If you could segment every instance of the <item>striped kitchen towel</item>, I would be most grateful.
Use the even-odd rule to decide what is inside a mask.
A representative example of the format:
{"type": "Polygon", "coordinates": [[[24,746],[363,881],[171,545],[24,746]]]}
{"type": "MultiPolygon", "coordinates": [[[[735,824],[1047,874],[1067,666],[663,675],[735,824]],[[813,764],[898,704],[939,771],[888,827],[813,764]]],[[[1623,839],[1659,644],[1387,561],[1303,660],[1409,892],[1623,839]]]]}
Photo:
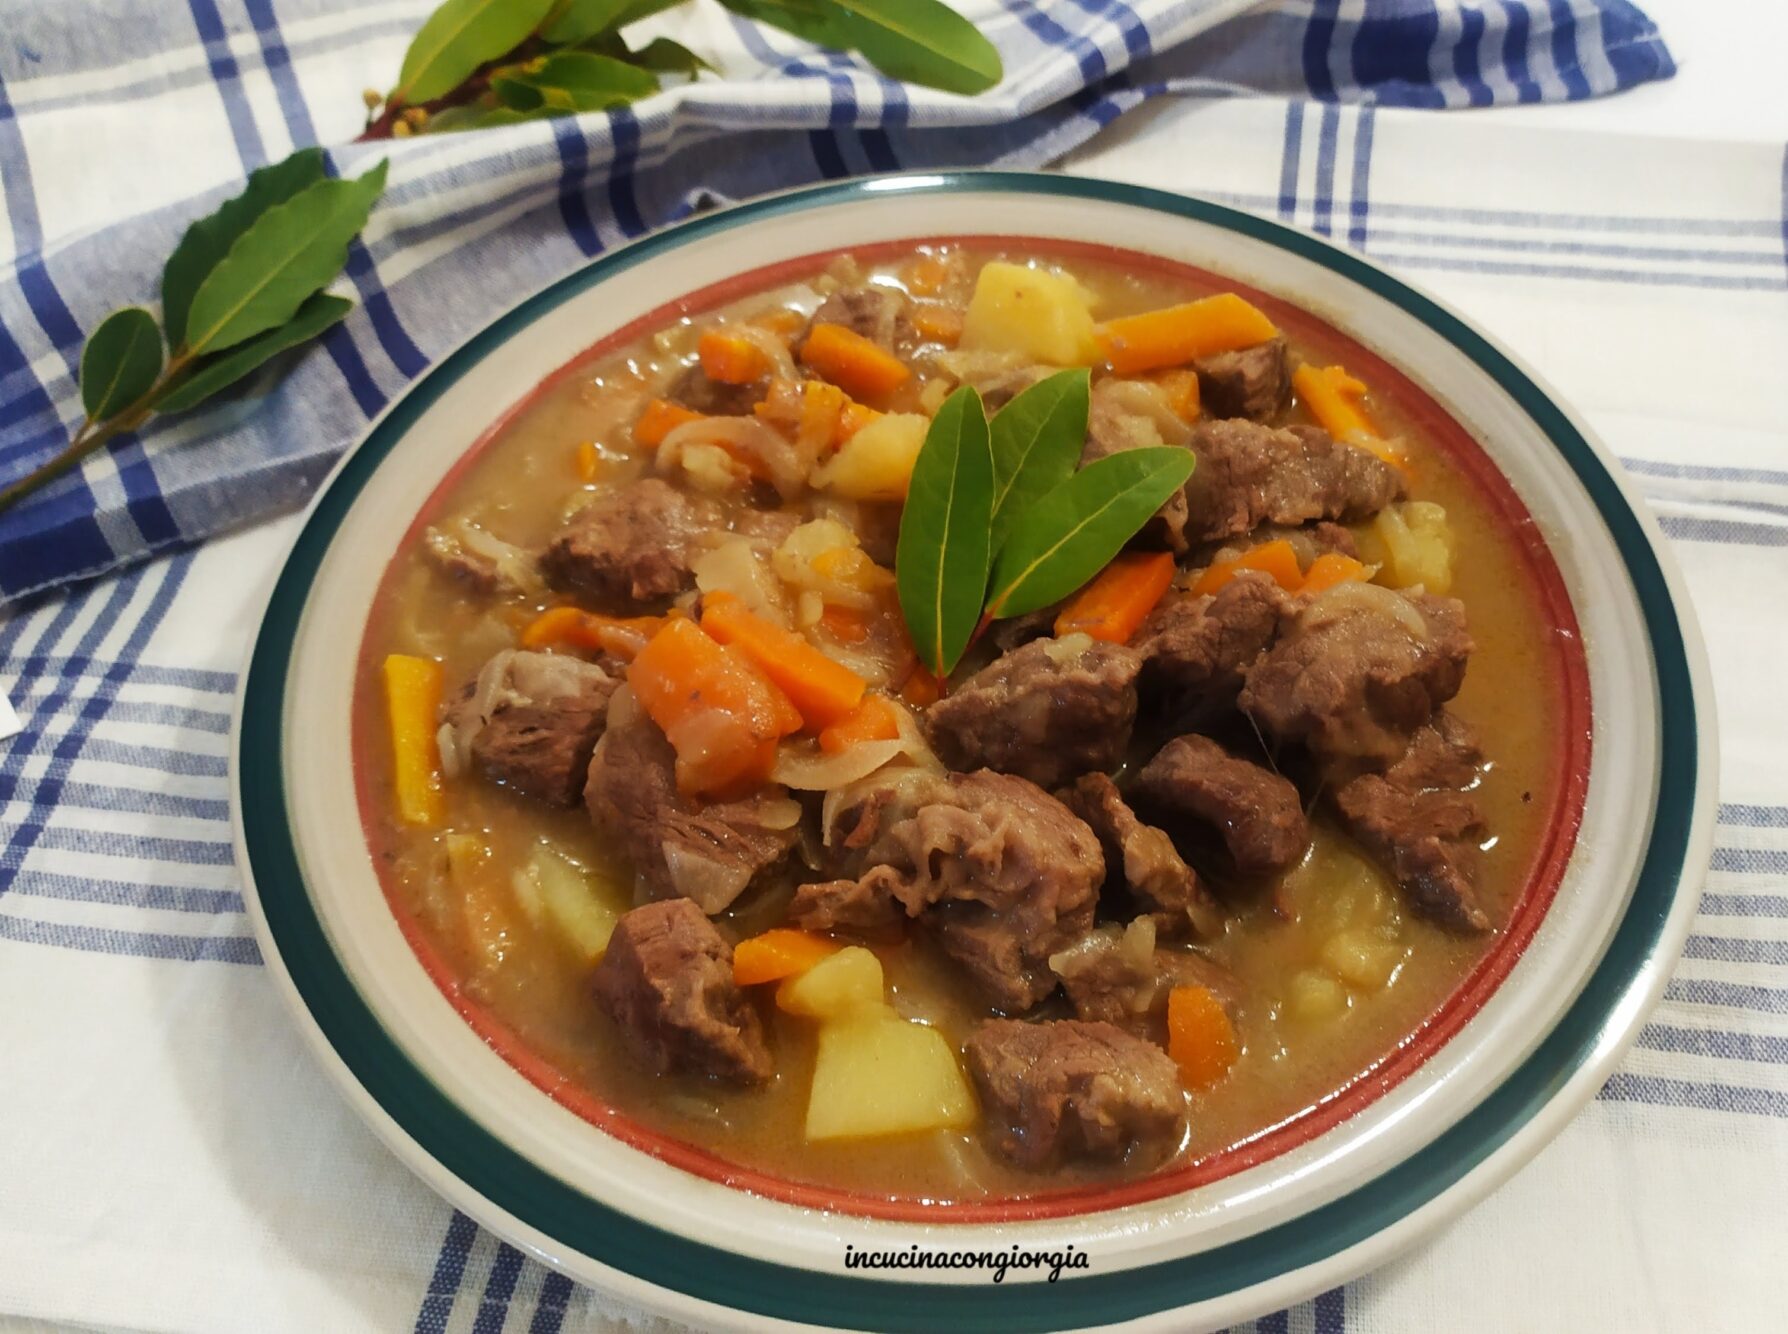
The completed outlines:
{"type": "Polygon", "coordinates": [[[862,64],[746,23],[703,0],[650,21],[704,56],[720,73],[616,112],[462,134],[356,146],[362,88],[388,82],[431,1],[259,0],[119,1],[106,13],[64,0],[14,0],[0,61],[0,479],[22,475],[64,445],[81,416],[74,377],[84,336],[115,306],[155,300],[161,264],[186,224],[238,190],[245,172],[309,143],[330,145],[332,169],[352,175],[389,156],[390,185],[341,282],[359,307],[270,390],[152,425],[0,519],[0,603],[63,581],[97,574],[303,503],[335,458],[395,394],[432,361],[516,299],[600,252],[718,198],[736,198],[850,173],[962,165],[1034,166],[1055,159],[1127,109],[1162,93],[1273,94],[1431,108],[1586,98],[1671,74],[1673,61],[1649,19],[1623,0],[959,0],[1001,51],[1008,77],[994,92],[969,100],[890,82],[862,64]]]}

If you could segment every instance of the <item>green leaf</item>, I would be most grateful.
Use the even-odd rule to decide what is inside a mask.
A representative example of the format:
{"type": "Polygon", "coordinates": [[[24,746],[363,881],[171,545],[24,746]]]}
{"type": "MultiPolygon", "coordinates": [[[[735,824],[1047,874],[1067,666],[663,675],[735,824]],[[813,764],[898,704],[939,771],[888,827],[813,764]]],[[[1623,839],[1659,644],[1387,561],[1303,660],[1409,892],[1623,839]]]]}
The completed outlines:
{"type": "Polygon", "coordinates": [[[504,105],[488,106],[477,104],[467,104],[444,109],[430,116],[424,127],[423,133],[444,133],[504,126],[545,118],[564,113],[542,105],[525,112],[504,105]]]}
{"type": "Polygon", "coordinates": [[[939,678],[947,675],[961,657],[979,621],[989,568],[993,477],[988,428],[981,401],[974,388],[965,386],[952,393],[935,415],[913,469],[900,525],[896,556],[896,581],[900,605],[920,661],[939,678]]]}
{"type": "Polygon", "coordinates": [[[1071,594],[1104,568],[1125,544],[1190,477],[1196,460],[1190,450],[1168,446],[1128,449],[1096,461],[1071,476],[1018,519],[993,566],[988,614],[995,618],[1019,616],[1054,603],[1071,594]]]}
{"type": "Polygon", "coordinates": [[[483,65],[503,56],[532,34],[553,7],[553,0],[446,0],[429,17],[409,44],[391,100],[403,106],[429,102],[450,92],[483,65]]]}
{"type": "Polygon", "coordinates": [[[162,337],[152,314],[144,308],[132,306],[113,311],[87,339],[79,364],[79,386],[87,418],[98,423],[112,416],[146,393],[154,385],[163,365],[162,337]]]}
{"type": "Polygon", "coordinates": [[[659,72],[683,74],[693,78],[705,71],[714,73],[713,67],[683,45],[669,38],[658,37],[630,56],[631,60],[642,68],[659,72]]]}
{"type": "Polygon", "coordinates": [[[633,23],[681,3],[681,0],[560,0],[541,26],[540,36],[553,45],[569,46],[581,43],[601,33],[633,23]]]}
{"type": "Polygon", "coordinates": [[[360,230],[384,186],[388,163],[384,161],[356,180],[326,180],[315,183],[286,202],[269,209],[247,229],[205,279],[194,296],[188,322],[187,347],[195,353],[219,351],[290,321],[306,299],[333,279],[345,263],[348,244],[360,230]]]}
{"type": "Polygon", "coordinates": [[[655,74],[613,58],[586,51],[563,51],[516,68],[517,74],[492,78],[492,88],[507,106],[519,111],[532,111],[544,107],[567,112],[595,111],[629,103],[658,90],[659,84],[655,74]]]}
{"type": "Polygon", "coordinates": [[[351,300],[319,292],[308,299],[288,323],[267,331],[227,351],[203,360],[190,369],[157,404],[157,410],[166,413],[188,410],[246,376],[280,352],[310,340],[342,319],[354,307],[351,300]]]}
{"type": "Polygon", "coordinates": [[[1082,368],[1058,372],[1022,391],[994,416],[990,428],[994,475],[992,545],[996,553],[1016,521],[1074,472],[1083,449],[1088,420],[1090,371],[1082,368]]]}
{"type": "Polygon", "coordinates": [[[847,45],[858,49],[878,70],[894,78],[962,94],[976,94],[997,85],[1003,76],[1002,60],[993,44],[968,20],[938,0],[828,0],[845,14],[841,25],[847,45]]]}
{"type": "Polygon", "coordinates": [[[225,202],[215,213],[191,224],[165,265],[162,281],[163,322],[170,347],[178,349],[184,340],[191,300],[199,285],[242,233],[267,209],[283,202],[325,177],[323,150],[311,147],[294,153],[281,162],[261,168],[250,176],[243,193],[225,202]]]}
{"type": "Polygon", "coordinates": [[[845,32],[846,15],[828,0],[720,0],[724,7],[746,18],[775,27],[817,45],[839,49],[845,49],[851,43],[845,32]]]}

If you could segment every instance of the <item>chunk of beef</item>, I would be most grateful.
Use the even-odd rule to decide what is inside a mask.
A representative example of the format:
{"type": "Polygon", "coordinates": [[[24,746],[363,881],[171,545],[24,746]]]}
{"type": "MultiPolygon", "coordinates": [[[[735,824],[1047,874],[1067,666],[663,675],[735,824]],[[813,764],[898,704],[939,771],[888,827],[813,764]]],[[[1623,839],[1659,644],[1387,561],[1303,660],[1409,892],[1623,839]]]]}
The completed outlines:
{"type": "Polygon", "coordinates": [[[993,1148],[1026,1169],[1043,1169],[1073,1158],[1159,1162],[1178,1148],[1183,1132],[1185,1105],[1174,1064],[1160,1048],[1110,1024],[1070,1020],[1035,1023],[995,1019],[982,1024],[965,1044],[967,1061],[992,1125],[993,1148]]]}
{"type": "Polygon", "coordinates": [[[1360,556],[1356,540],[1350,528],[1331,521],[1321,521],[1304,529],[1319,553],[1334,553],[1356,559],[1360,556]]]}
{"type": "Polygon", "coordinates": [[[1276,637],[1288,597],[1269,574],[1245,570],[1215,594],[1196,595],[1180,590],[1171,591],[1151,614],[1132,641],[1143,662],[1139,683],[1146,693],[1170,694],[1183,699],[1227,699],[1240,689],[1246,673],[1276,637]]]}
{"type": "Polygon", "coordinates": [[[1054,633],[1054,624],[1062,609],[1062,604],[1058,603],[1020,616],[994,621],[987,631],[987,641],[1004,655],[1036,639],[1051,637],[1054,633]]]}
{"type": "Polygon", "coordinates": [[[1204,413],[1214,418],[1246,418],[1265,423],[1288,406],[1291,386],[1286,340],[1280,336],[1253,347],[1216,354],[1192,362],[1199,379],[1200,406],[1204,413]]]}
{"type": "Polygon", "coordinates": [[[874,342],[890,352],[906,352],[916,344],[917,338],[908,314],[910,303],[905,294],[896,289],[872,284],[842,287],[828,296],[814,314],[811,325],[829,323],[840,325],[874,342]]]}
{"type": "Polygon", "coordinates": [[[689,563],[696,536],[716,526],[717,519],[705,502],[699,503],[660,479],[646,478],[602,497],[574,514],[540,556],[540,569],[553,588],[607,605],[657,602],[683,591],[693,584],[689,563]]]}
{"type": "Polygon", "coordinates": [[[1191,734],[1168,743],[1141,771],[1131,792],[1139,808],[1189,817],[1210,827],[1219,836],[1236,871],[1247,878],[1281,874],[1303,857],[1311,833],[1298,791],[1289,780],[1249,760],[1236,756],[1208,737],[1191,734]]]}
{"type": "Polygon", "coordinates": [[[1187,538],[1191,541],[1216,541],[1245,534],[1265,523],[1296,525],[1319,519],[1354,521],[1368,517],[1404,494],[1400,473],[1367,451],[1336,441],[1320,428],[1299,426],[1279,429],[1239,418],[1200,423],[1193,431],[1191,446],[1200,461],[1184,491],[1188,502],[1187,538]]]}
{"type": "Polygon", "coordinates": [[[459,694],[444,707],[439,740],[444,770],[450,778],[474,765],[490,780],[559,806],[575,806],[582,791],[594,749],[604,729],[610,699],[620,684],[619,673],[568,655],[506,649],[493,656],[459,694]]]}
{"type": "Polygon", "coordinates": [[[1125,646],[1073,635],[1034,641],[1000,657],[929,708],[923,718],[928,738],[945,764],[957,770],[988,768],[1019,775],[1045,787],[1056,787],[1082,773],[1114,767],[1127,747],[1137,708],[1135,680],[1141,661],[1125,646]]]}
{"type": "Polygon", "coordinates": [[[840,872],[857,880],[860,897],[830,886],[797,895],[795,923],[814,927],[847,910],[854,930],[877,929],[899,912],[934,929],[940,944],[1002,1010],[1027,1010],[1054,989],[1056,982],[1046,959],[1090,928],[1104,868],[1098,842],[1089,828],[1058,801],[1025,779],[993,772],[938,775],[923,769],[885,769],[835,794],[824,837],[840,872]],[[879,914],[869,901],[877,895],[892,905],[879,914]]]}
{"type": "Polygon", "coordinates": [[[611,700],[607,729],[591,761],[584,799],[595,825],[630,859],[636,873],[640,898],[688,897],[710,916],[726,909],[758,876],[783,861],[796,841],[799,807],[778,787],[746,799],[727,803],[688,801],[676,790],[673,749],[628,689],[611,700]]]}
{"type": "Polygon", "coordinates": [[[500,539],[473,522],[461,521],[427,529],[422,546],[427,560],[437,570],[466,589],[486,596],[507,596],[538,593],[544,585],[528,551],[500,539]]]}
{"type": "Polygon", "coordinates": [[[889,867],[872,867],[861,877],[805,883],[797,888],[786,911],[786,920],[793,926],[816,932],[833,932],[863,938],[879,938],[897,933],[906,915],[893,893],[901,873],[889,867]]]}
{"type": "Polygon", "coordinates": [[[1111,923],[1098,927],[1049,960],[1079,1019],[1112,1023],[1136,1032],[1157,1027],[1173,987],[1192,985],[1205,986],[1233,1009],[1239,994],[1239,982],[1228,970],[1192,950],[1157,948],[1153,919],[1140,916],[1124,926],[1111,923]]]}
{"type": "Polygon", "coordinates": [[[708,416],[742,416],[751,414],[754,406],[763,400],[769,389],[769,377],[743,384],[731,384],[711,378],[698,363],[691,365],[678,374],[665,390],[665,397],[680,405],[708,416]]]}
{"type": "Polygon", "coordinates": [[[733,979],[732,949],[710,920],[689,899],[677,898],[640,906],[622,915],[591,978],[597,1000],[639,1060],[658,1072],[691,1073],[738,1084],[760,1084],[770,1076],[772,1065],[760,1018],[733,979]]]}
{"type": "Polygon", "coordinates": [[[1165,934],[1210,936],[1222,931],[1223,913],[1164,831],[1141,821],[1121,796],[1115,783],[1104,772],[1083,775],[1057,796],[1093,829],[1101,844],[1108,882],[1125,885],[1138,906],[1151,914],[1150,920],[1165,934]]]}
{"type": "Polygon", "coordinates": [[[1491,923],[1473,888],[1486,823],[1473,791],[1481,777],[1481,752],[1466,726],[1444,710],[1416,734],[1404,756],[1382,774],[1359,775],[1336,790],[1332,800],[1345,825],[1367,852],[1386,867],[1417,912],[1455,931],[1486,931],[1491,923]]]}
{"type": "Polygon", "coordinates": [[[1460,687],[1472,645],[1459,601],[1425,594],[1409,595],[1367,584],[1344,584],[1303,602],[1275,643],[1249,670],[1239,704],[1273,741],[1304,745],[1335,779],[1345,776],[1344,769],[1380,769],[1402,756],[1410,739],[1460,687]]]}
{"type": "MultiPolygon", "coordinates": [[[[1185,446],[1192,437],[1189,428],[1175,413],[1162,392],[1149,382],[1106,378],[1092,387],[1086,435],[1081,458],[1082,466],[1123,451],[1142,447],[1185,446]]],[[[1184,489],[1170,497],[1139,534],[1134,544],[1182,552],[1187,549],[1188,500],[1184,489]]]]}

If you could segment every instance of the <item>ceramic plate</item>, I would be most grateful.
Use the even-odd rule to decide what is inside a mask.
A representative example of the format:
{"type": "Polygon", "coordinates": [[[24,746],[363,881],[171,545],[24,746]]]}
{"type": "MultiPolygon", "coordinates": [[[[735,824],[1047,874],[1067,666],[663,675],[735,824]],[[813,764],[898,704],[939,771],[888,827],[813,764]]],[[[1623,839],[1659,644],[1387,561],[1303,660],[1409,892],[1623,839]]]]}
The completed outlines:
{"type": "Polygon", "coordinates": [[[1273,222],[1182,196],[1059,176],[968,173],[865,180],[787,194],[699,218],[605,256],[518,305],[436,365],[376,422],[318,497],[272,593],[239,696],[234,771],[239,857],[262,950],[323,1062],[378,1133],[433,1187],[496,1232],[577,1278],[706,1327],[784,1322],[848,1328],[1036,1329],[1135,1321],[1178,1330],[1226,1324],[1295,1302],[1379,1263],[1488,1191],[1536,1151],[1604,1081],[1660,993],[1687,931],[1710,846],[1716,765],[1707,665],[1675,570],[1609,454],[1529,369],[1454,312],[1356,256],[1273,222]],[[632,326],[721,301],[815,255],[941,237],[1031,241],[1056,253],[1121,244],[1137,264],[1196,268],[1317,315],[1351,336],[1366,376],[1399,376],[1442,446],[1527,535],[1541,594],[1564,640],[1568,708],[1581,743],[1561,749],[1564,796],[1529,890],[1484,963],[1403,1052],[1310,1114],[1213,1163],[1033,1209],[870,1209],[768,1179],[746,1181],[599,1124],[546,1094],[475,1032],[428,976],[389,909],[361,835],[352,779],[350,705],[358,640],[379,578],[412,521],[452,468],[550,371],[632,326]],[[996,1286],[986,1270],[848,1270],[846,1251],[1014,1250],[1086,1255],[1052,1284],[1042,1269],[1014,1269],[996,1286]]]}

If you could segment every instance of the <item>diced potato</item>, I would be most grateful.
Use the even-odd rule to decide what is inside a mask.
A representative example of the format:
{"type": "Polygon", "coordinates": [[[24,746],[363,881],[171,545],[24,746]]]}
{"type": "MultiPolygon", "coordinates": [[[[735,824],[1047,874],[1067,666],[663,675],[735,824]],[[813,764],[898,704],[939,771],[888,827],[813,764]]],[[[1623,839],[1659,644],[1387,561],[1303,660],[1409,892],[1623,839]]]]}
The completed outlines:
{"type": "MultiPolygon", "coordinates": [[[[825,1023],[820,1030],[805,1128],[809,1141],[865,1138],[965,1126],[975,1120],[976,1105],[950,1046],[938,1030],[900,1019],[884,1008],[855,1018],[825,1023]]],[[[830,960],[815,966],[799,981],[813,978],[830,960]]]]}
{"type": "Polygon", "coordinates": [[[1321,951],[1322,962],[1341,980],[1361,990],[1378,990],[1385,986],[1404,957],[1404,949],[1380,933],[1355,929],[1336,934],[1325,943],[1321,951]]]}
{"type": "Polygon", "coordinates": [[[1431,593],[1444,594],[1450,590],[1454,538],[1444,507],[1432,502],[1412,501],[1384,508],[1370,526],[1376,538],[1371,555],[1381,555],[1382,567],[1375,581],[1392,587],[1407,588],[1419,585],[1431,593]]]}
{"type": "Polygon", "coordinates": [[[579,956],[593,962],[605,952],[608,941],[624,908],[622,892],[591,871],[543,844],[537,846],[528,863],[516,873],[514,882],[518,901],[537,924],[544,924],[561,936],[579,956]]]}
{"type": "Polygon", "coordinates": [[[779,578],[795,589],[817,591],[826,603],[861,610],[875,610],[892,576],[862,552],[856,534],[836,520],[822,517],[796,527],[772,556],[772,566],[779,578]]]}
{"type": "Polygon", "coordinates": [[[883,968],[874,954],[863,946],[849,946],[779,986],[776,997],[778,1007],[789,1013],[828,1021],[841,1020],[885,1009],[883,968]]]}
{"type": "Polygon", "coordinates": [[[1087,295],[1074,279],[1064,274],[998,261],[983,266],[965,316],[960,349],[1006,351],[1020,354],[1025,360],[1063,366],[1092,365],[1099,356],[1087,295]]]}
{"type": "Polygon", "coordinates": [[[814,487],[856,500],[904,500],[912,470],[929,428],[929,420],[921,414],[889,413],[875,419],[853,434],[809,479],[814,487]]]}
{"type": "Polygon", "coordinates": [[[1286,1001],[1288,1010],[1295,1018],[1307,1022],[1321,1022],[1338,1018],[1352,1003],[1345,987],[1333,977],[1321,971],[1306,970],[1294,975],[1289,985],[1286,1001]]]}

